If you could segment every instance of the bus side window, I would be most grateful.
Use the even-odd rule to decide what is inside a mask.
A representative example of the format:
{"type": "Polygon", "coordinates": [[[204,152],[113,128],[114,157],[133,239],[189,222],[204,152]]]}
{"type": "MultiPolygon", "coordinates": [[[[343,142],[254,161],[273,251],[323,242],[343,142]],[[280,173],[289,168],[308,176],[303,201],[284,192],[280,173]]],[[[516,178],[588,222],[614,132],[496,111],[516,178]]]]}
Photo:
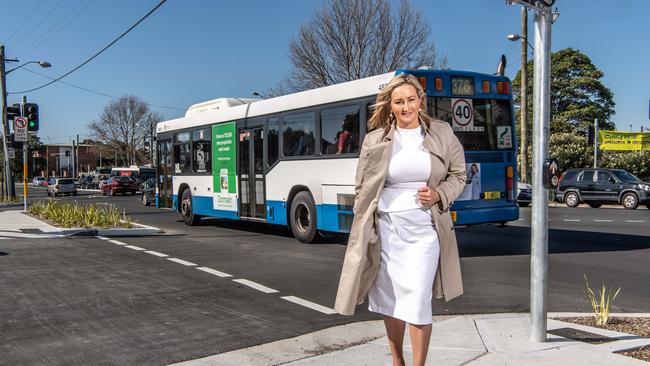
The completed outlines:
{"type": "Polygon", "coordinates": [[[284,156],[298,156],[313,155],[315,148],[315,141],[314,132],[315,112],[304,112],[302,113],[296,113],[283,116],[283,152],[284,156]]]}
{"type": "Polygon", "coordinates": [[[192,136],[193,143],[192,144],[193,164],[192,171],[199,173],[212,172],[211,159],[211,133],[210,129],[201,129],[193,131],[192,136]]]}
{"type": "Polygon", "coordinates": [[[329,155],[332,154],[340,154],[355,153],[359,151],[359,140],[360,136],[359,121],[359,108],[356,104],[351,106],[346,106],[326,109],[321,112],[321,153],[329,155]]]}
{"type": "Polygon", "coordinates": [[[174,149],[173,147],[174,155],[174,167],[173,172],[178,173],[191,172],[191,143],[190,145],[191,137],[190,132],[181,132],[174,135],[174,149]]]}
{"type": "Polygon", "coordinates": [[[279,143],[279,131],[280,121],[278,117],[272,117],[267,120],[268,139],[267,137],[267,158],[269,167],[273,166],[278,159],[279,143]]]}

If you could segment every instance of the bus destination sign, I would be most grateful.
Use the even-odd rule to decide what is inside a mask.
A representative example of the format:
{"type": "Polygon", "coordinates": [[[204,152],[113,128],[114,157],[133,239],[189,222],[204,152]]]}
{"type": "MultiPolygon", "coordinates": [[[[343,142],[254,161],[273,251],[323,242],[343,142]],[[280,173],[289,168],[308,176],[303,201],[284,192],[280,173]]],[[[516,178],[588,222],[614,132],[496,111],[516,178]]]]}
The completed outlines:
{"type": "Polygon", "coordinates": [[[466,96],[474,95],[474,86],[473,79],[469,77],[451,77],[452,95],[468,95],[466,96]]]}

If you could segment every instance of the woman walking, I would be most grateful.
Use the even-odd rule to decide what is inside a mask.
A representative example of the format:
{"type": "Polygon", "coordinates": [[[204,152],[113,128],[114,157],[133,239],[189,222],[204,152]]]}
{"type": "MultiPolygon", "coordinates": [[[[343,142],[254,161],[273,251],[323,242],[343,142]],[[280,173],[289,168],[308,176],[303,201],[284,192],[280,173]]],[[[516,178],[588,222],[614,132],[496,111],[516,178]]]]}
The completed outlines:
{"type": "Polygon", "coordinates": [[[432,293],[449,301],[463,293],[457,245],[449,208],[464,187],[466,175],[463,149],[447,122],[431,121],[426,111],[426,95],[414,75],[402,74],[392,79],[377,97],[374,112],[369,121],[370,132],[366,135],[361,149],[356,176],[355,189],[354,218],[340,280],[335,307],[336,311],[345,315],[353,315],[356,306],[369,297],[369,310],[383,315],[393,361],[393,365],[404,365],[403,343],[405,329],[408,322],[415,365],[424,365],[431,335],[432,312],[431,305],[432,293]]]}

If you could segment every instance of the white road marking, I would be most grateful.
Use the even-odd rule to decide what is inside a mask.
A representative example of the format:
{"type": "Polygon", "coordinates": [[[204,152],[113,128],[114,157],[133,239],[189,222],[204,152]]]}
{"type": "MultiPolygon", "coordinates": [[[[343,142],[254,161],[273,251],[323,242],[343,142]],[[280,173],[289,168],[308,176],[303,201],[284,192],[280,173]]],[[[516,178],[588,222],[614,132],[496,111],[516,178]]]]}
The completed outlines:
{"type": "Polygon", "coordinates": [[[144,251],[147,249],[131,245],[126,245],[125,248],[127,248],[139,251],[144,251]]]}
{"type": "Polygon", "coordinates": [[[233,281],[239,283],[257,290],[266,293],[275,293],[280,292],[276,290],[262,285],[255,282],[244,279],[234,279],[233,281]]]}
{"type": "Polygon", "coordinates": [[[230,274],[219,271],[206,267],[197,267],[196,269],[215,275],[221,277],[232,277],[232,275],[230,274]]]}
{"type": "Polygon", "coordinates": [[[569,222],[579,222],[582,220],[578,219],[565,219],[562,221],[569,222]]]}
{"type": "Polygon", "coordinates": [[[164,258],[169,256],[166,254],[154,251],[148,250],[149,251],[145,251],[145,253],[153,255],[159,257],[164,258]]]}
{"type": "Polygon", "coordinates": [[[166,259],[177,263],[182,264],[186,266],[196,266],[196,264],[191,262],[185,261],[181,259],[175,258],[168,258],[166,259]]]}
{"type": "Polygon", "coordinates": [[[603,219],[595,219],[594,222],[612,222],[615,220],[603,219]]]}
{"type": "Polygon", "coordinates": [[[626,220],[626,222],[631,223],[642,223],[646,221],[644,220],[626,220]]]}
{"type": "Polygon", "coordinates": [[[115,240],[109,239],[108,241],[115,244],[123,246],[125,246],[128,244],[115,240]]]}
{"type": "Polygon", "coordinates": [[[320,312],[326,314],[335,314],[336,312],[335,310],[315,303],[306,300],[293,296],[286,296],[280,298],[297,304],[320,312]]]}
{"type": "Polygon", "coordinates": [[[106,237],[100,236],[96,236],[96,238],[103,240],[109,240],[111,239],[106,237]]]}

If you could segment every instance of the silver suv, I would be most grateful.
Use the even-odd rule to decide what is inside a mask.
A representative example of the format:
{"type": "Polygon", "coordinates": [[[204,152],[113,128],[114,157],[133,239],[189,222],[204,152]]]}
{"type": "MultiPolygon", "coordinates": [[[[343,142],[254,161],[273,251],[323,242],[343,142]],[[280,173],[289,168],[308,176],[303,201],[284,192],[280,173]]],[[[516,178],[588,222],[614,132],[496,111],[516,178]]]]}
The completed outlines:
{"type": "Polygon", "coordinates": [[[51,184],[47,188],[47,192],[48,196],[52,195],[57,196],[58,194],[62,194],[69,195],[67,194],[77,195],[77,189],[73,179],[67,178],[55,178],[51,184]]]}

